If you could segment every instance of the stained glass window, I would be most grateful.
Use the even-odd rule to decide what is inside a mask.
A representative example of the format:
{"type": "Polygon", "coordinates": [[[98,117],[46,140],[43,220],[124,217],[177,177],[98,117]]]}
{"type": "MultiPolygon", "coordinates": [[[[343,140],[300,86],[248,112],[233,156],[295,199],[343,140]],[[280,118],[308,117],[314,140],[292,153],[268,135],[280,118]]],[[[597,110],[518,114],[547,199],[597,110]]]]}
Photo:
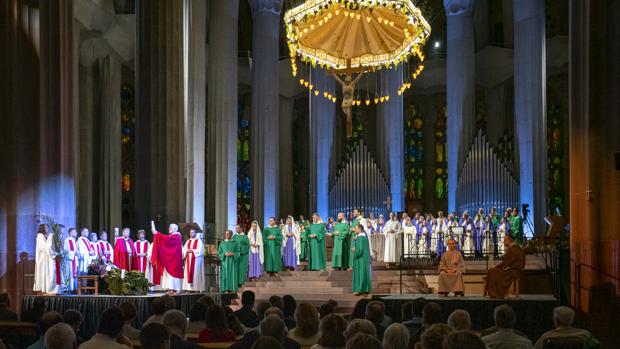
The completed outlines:
{"type": "Polygon", "coordinates": [[[250,167],[250,122],[243,114],[244,106],[240,104],[239,108],[237,148],[237,162],[238,166],[237,185],[237,223],[241,225],[244,230],[248,230],[252,219],[250,215],[251,209],[251,190],[250,167]]]}
{"type": "Polygon", "coordinates": [[[407,198],[414,199],[422,199],[424,190],[423,167],[424,152],[423,139],[423,121],[421,117],[417,112],[414,106],[410,106],[411,111],[405,120],[405,178],[405,194],[407,198]]]}
{"type": "Polygon", "coordinates": [[[565,199],[563,187],[563,154],[564,150],[562,121],[560,108],[557,104],[549,103],[547,113],[548,121],[547,132],[548,145],[547,150],[548,154],[548,173],[549,177],[548,182],[548,198],[547,206],[549,211],[553,213],[557,211],[564,213],[564,201],[565,199]]]}
{"type": "Polygon", "coordinates": [[[122,220],[123,226],[133,226],[134,198],[135,157],[135,95],[133,86],[124,82],[121,86],[121,157],[122,180],[120,184],[122,187],[122,220]]]}
{"type": "Polygon", "coordinates": [[[443,199],[447,197],[447,155],[446,144],[447,136],[446,138],[447,126],[447,110],[444,105],[439,114],[435,128],[435,162],[436,166],[435,181],[435,195],[437,199],[443,199]]]}

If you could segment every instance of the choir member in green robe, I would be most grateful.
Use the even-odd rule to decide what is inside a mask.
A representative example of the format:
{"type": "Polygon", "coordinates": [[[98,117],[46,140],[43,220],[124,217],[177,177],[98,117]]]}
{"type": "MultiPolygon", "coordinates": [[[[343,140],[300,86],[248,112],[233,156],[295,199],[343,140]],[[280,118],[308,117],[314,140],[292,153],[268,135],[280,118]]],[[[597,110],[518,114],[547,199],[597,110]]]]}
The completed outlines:
{"type": "Polygon", "coordinates": [[[331,265],[333,269],[342,270],[347,270],[349,267],[349,243],[350,227],[345,218],[344,213],[339,213],[337,218],[338,222],[335,226],[333,234],[334,244],[332,252],[332,256],[331,265]]]}
{"type": "Polygon", "coordinates": [[[240,225],[236,225],[236,233],[232,239],[238,244],[240,253],[238,261],[238,276],[237,281],[239,286],[242,286],[246,281],[248,273],[249,263],[249,253],[250,245],[248,237],[242,229],[240,225]]]}
{"type": "Polygon", "coordinates": [[[524,233],[522,217],[519,214],[519,209],[515,207],[512,211],[512,219],[510,220],[510,224],[511,234],[516,241],[519,245],[523,245],[525,241],[525,237],[524,233]]]}
{"type": "Polygon", "coordinates": [[[277,225],[274,217],[269,217],[269,226],[264,228],[263,232],[264,254],[264,265],[266,273],[271,276],[277,276],[277,273],[281,271],[282,267],[282,241],[283,237],[279,226],[277,225]]]}
{"type": "Polygon", "coordinates": [[[354,257],[353,268],[353,279],[352,290],[355,295],[366,294],[371,292],[371,284],[370,255],[369,244],[362,225],[358,224],[355,228],[354,246],[351,250],[354,257]]]}
{"type": "Polygon", "coordinates": [[[321,220],[319,215],[315,213],[313,216],[313,224],[310,224],[308,236],[309,245],[308,268],[310,270],[326,270],[326,258],[325,253],[326,249],[325,242],[325,238],[327,231],[325,225],[321,220]]]}
{"type": "Polygon", "coordinates": [[[300,261],[307,261],[308,259],[308,238],[309,230],[304,223],[300,224],[300,261]]]}
{"type": "MultiPolygon", "coordinates": [[[[359,224],[365,225],[366,223],[364,218],[362,214],[358,208],[353,209],[353,216],[354,218],[350,225],[350,234],[349,236],[347,249],[350,251],[354,244],[355,231],[355,227],[359,224]]],[[[354,257],[353,253],[349,253],[349,266],[353,268],[354,257]]]]}
{"type": "Polygon", "coordinates": [[[238,287],[238,271],[237,264],[239,257],[239,245],[232,239],[233,233],[231,230],[227,230],[225,234],[225,241],[221,242],[218,251],[218,255],[220,259],[221,266],[220,277],[220,292],[229,293],[237,291],[238,287]]]}

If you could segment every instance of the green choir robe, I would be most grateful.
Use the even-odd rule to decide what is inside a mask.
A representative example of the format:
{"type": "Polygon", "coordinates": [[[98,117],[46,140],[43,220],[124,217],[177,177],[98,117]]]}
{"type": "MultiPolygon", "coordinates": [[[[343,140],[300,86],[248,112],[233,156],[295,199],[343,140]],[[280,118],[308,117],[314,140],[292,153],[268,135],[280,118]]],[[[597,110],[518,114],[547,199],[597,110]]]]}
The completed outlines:
{"type": "Polygon", "coordinates": [[[300,232],[300,258],[299,256],[300,261],[307,261],[308,259],[308,240],[309,230],[307,226],[303,231],[300,232]]]}
{"type": "Polygon", "coordinates": [[[265,271],[271,273],[276,273],[281,271],[282,267],[282,241],[283,237],[279,226],[267,227],[263,230],[264,256],[264,263],[265,271]],[[273,240],[269,240],[270,235],[276,238],[273,240]]]}
{"type": "Polygon", "coordinates": [[[338,235],[333,234],[334,244],[332,252],[332,257],[331,264],[332,268],[340,268],[349,269],[349,244],[350,226],[347,221],[343,223],[337,223],[334,228],[334,233],[338,231],[338,235]]]}
{"type": "Polygon", "coordinates": [[[353,270],[353,280],[352,291],[356,293],[371,293],[371,286],[370,255],[368,240],[364,234],[359,234],[354,241],[355,251],[351,253],[354,257],[353,270]]]}
{"type": "Polygon", "coordinates": [[[327,232],[324,223],[317,223],[309,225],[308,240],[309,247],[308,264],[308,270],[326,270],[326,253],[325,236],[327,232]],[[310,238],[310,235],[316,235],[316,238],[310,238]]]}
{"type": "Polygon", "coordinates": [[[510,222],[511,236],[517,240],[515,241],[521,245],[523,245],[524,241],[524,234],[522,218],[522,217],[518,215],[516,216],[512,216],[510,220],[510,222]]]}
{"type": "Polygon", "coordinates": [[[249,254],[250,245],[248,237],[246,234],[235,234],[233,239],[239,246],[240,255],[238,261],[238,276],[237,281],[239,286],[243,285],[246,281],[248,273],[249,263],[249,254]]]}
{"type": "Polygon", "coordinates": [[[218,250],[218,254],[221,263],[220,278],[220,292],[224,292],[228,291],[235,292],[238,288],[238,271],[237,264],[239,257],[239,245],[233,240],[226,240],[221,242],[218,250]],[[234,253],[234,256],[225,256],[226,251],[234,253]]]}
{"type": "Polygon", "coordinates": [[[358,218],[355,218],[351,223],[350,228],[350,232],[348,242],[347,240],[348,246],[347,245],[348,252],[349,262],[348,266],[352,268],[354,263],[354,254],[350,252],[352,248],[354,245],[354,239],[355,233],[354,229],[356,228],[359,223],[359,222],[358,218]]]}

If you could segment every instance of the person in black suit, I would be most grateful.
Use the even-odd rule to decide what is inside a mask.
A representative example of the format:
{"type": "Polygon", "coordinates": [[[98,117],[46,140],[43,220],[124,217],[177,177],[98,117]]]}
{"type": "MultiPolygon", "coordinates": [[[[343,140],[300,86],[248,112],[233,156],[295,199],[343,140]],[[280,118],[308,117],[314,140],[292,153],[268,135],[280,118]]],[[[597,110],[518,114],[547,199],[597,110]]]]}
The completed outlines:
{"type": "Polygon", "coordinates": [[[170,349],[201,349],[202,347],[196,343],[189,342],[185,340],[186,336],[185,332],[188,325],[186,317],[184,313],[176,309],[167,311],[163,316],[162,320],[162,324],[167,327],[170,333],[170,349]]]}
{"type": "Polygon", "coordinates": [[[254,292],[250,291],[244,291],[241,296],[242,308],[241,308],[233,313],[246,328],[253,328],[258,326],[259,322],[258,315],[253,309],[255,300],[255,296],[254,292]]]}

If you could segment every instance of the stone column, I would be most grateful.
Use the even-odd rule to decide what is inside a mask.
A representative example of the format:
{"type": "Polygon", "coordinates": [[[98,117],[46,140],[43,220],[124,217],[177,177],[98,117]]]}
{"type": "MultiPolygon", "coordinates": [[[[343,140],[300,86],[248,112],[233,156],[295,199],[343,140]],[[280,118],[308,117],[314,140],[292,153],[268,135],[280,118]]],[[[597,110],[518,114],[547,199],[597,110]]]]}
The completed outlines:
{"type": "Polygon", "coordinates": [[[137,40],[136,71],[137,91],[136,132],[136,225],[146,227],[151,219],[156,220],[158,229],[164,229],[168,223],[185,220],[185,168],[183,135],[184,137],[184,103],[183,20],[184,0],[138,0],[136,4],[137,40]]]}
{"type": "Polygon", "coordinates": [[[186,193],[186,214],[185,218],[187,222],[196,222],[202,226],[205,221],[205,150],[206,142],[205,138],[206,128],[206,61],[207,23],[206,18],[208,3],[202,0],[190,0],[189,4],[185,35],[188,37],[186,51],[187,74],[185,78],[186,86],[185,92],[186,96],[185,131],[186,173],[187,182],[186,193]]]}
{"type": "Polygon", "coordinates": [[[238,18],[239,0],[219,0],[210,2],[209,42],[207,79],[208,93],[207,111],[208,121],[207,177],[209,181],[207,189],[208,198],[207,203],[207,218],[210,222],[214,222],[216,231],[211,233],[221,235],[225,229],[234,229],[237,219],[237,177],[236,144],[238,125],[238,72],[237,53],[238,18]]]}
{"type": "Polygon", "coordinates": [[[464,160],[464,155],[475,133],[475,42],[473,16],[474,0],[444,0],[444,5],[447,17],[447,101],[447,128],[448,188],[448,211],[456,210],[456,192],[458,180],[458,174],[464,160]]]}
{"type": "Polygon", "coordinates": [[[385,178],[389,181],[392,204],[391,211],[398,212],[404,210],[404,134],[403,128],[404,124],[403,95],[399,96],[396,92],[401,85],[403,80],[403,74],[402,65],[395,69],[383,70],[379,72],[380,84],[384,93],[390,94],[390,100],[378,106],[378,116],[383,122],[383,132],[382,137],[385,151],[382,153],[386,158],[386,175],[390,178],[385,178]]]}
{"type": "Polygon", "coordinates": [[[279,185],[279,202],[280,216],[291,214],[295,217],[294,213],[293,156],[293,145],[295,141],[293,135],[293,111],[294,99],[280,96],[279,117],[280,123],[279,150],[280,148],[279,185]]]}
{"type": "MultiPolygon", "coordinates": [[[[544,218],[546,214],[547,173],[546,138],[547,129],[546,118],[546,82],[545,37],[545,7],[544,2],[536,0],[514,0],[514,77],[515,99],[515,129],[519,163],[520,195],[520,203],[529,205],[531,222],[535,231],[539,233],[544,232],[545,227],[544,218]]],[[[524,232],[529,235],[533,233],[529,225],[524,223],[524,232]]]]}
{"type": "MultiPolygon", "coordinates": [[[[311,172],[310,188],[311,202],[310,207],[313,211],[318,213],[325,221],[328,216],[329,208],[329,187],[330,173],[329,169],[334,135],[333,131],[335,126],[334,119],[336,111],[336,104],[326,99],[320,94],[317,96],[310,90],[310,165],[311,172]]],[[[311,80],[315,88],[322,92],[335,90],[335,81],[333,77],[329,75],[322,68],[313,68],[310,73],[311,80]]]]}
{"type": "Polygon", "coordinates": [[[279,143],[279,66],[278,62],[279,48],[280,13],[282,8],[283,0],[249,0],[253,16],[252,85],[251,159],[252,169],[252,196],[254,215],[261,224],[266,224],[269,217],[278,215],[278,203],[279,195],[278,191],[279,143]]]}

